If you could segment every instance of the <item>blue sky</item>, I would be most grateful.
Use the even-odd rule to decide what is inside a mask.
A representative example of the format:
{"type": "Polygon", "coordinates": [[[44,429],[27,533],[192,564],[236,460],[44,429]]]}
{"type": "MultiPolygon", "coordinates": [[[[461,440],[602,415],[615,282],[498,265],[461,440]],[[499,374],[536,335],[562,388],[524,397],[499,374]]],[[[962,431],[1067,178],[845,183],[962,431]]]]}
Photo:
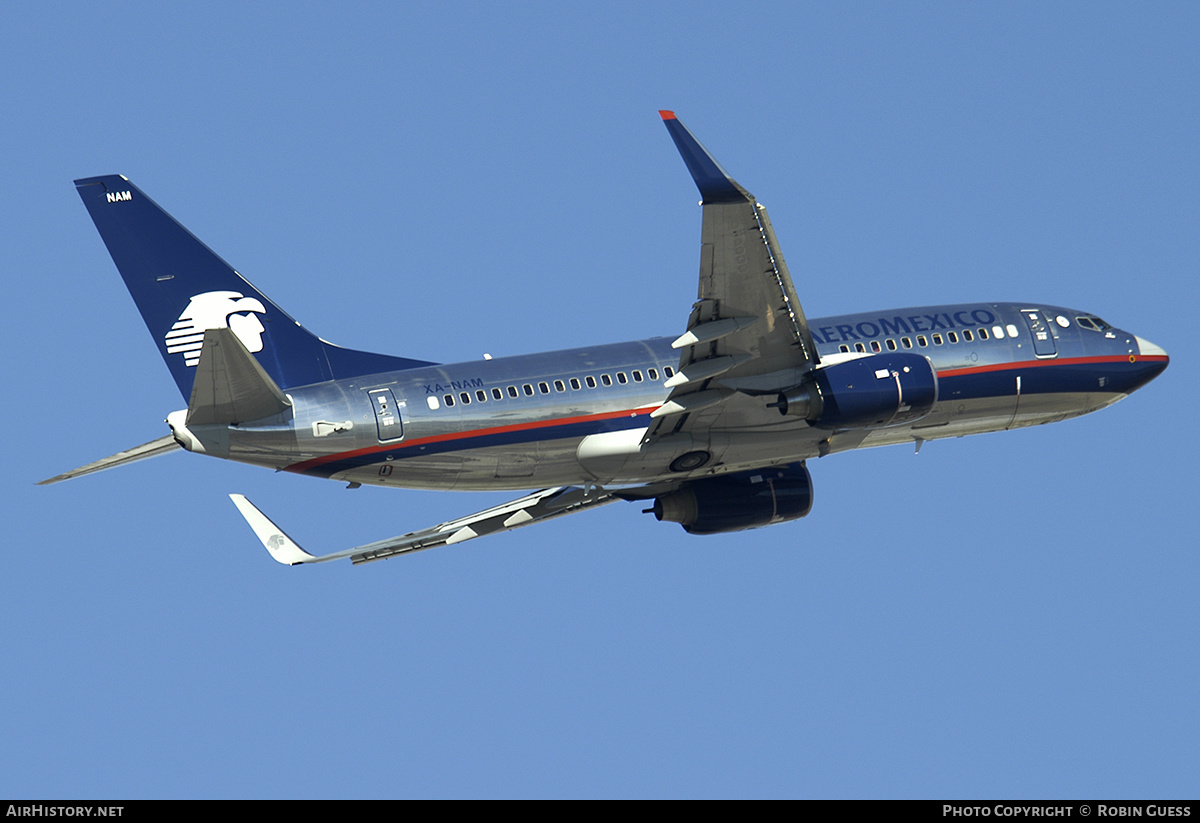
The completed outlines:
{"type": "Polygon", "coordinates": [[[0,205],[9,289],[0,333],[6,354],[5,590],[0,602],[0,795],[37,797],[682,796],[923,797],[1195,797],[1200,734],[1197,582],[1194,336],[1200,254],[1200,12],[1194,4],[600,4],[74,4],[8,4],[0,28],[0,95],[9,185],[0,205]],[[700,217],[695,190],[657,114],[672,108],[740,182],[767,205],[808,316],[963,300],[1027,300],[1082,308],[1167,348],[1173,365],[1140,393],[1096,415],[1047,427],[812,461],[816,503],[808,519],[759,531],[697,539],[623,504],[498,537],[371,565],[281,568],[261,549],[225,495],[242,491],[316,552],[365,543],[479,509],[499,496],[357,489],[179,454],[45,489],[34,481],[165,434],[164,415],[183,405],[70,182],[78,176],[124,173],[311,330],[341,345],[447,362],[681,332],[694,294],[700,217]]]}

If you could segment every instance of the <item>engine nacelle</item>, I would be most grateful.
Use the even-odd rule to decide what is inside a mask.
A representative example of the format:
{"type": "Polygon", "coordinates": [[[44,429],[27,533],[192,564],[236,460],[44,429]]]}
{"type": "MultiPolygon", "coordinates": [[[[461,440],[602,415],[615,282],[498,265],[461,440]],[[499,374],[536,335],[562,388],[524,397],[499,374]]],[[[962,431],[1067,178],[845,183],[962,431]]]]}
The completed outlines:
{"type": "Polygon", "coordinates": [[[912,422],[928,415],[938,398],[938,379],[932,363],[926,356],[907,352],[884,352],[819,368],[801,385],[779,394],[775,405],[782,414],[803,417],[815,427],[830,429],[875,429],[912,422]]]}
{"type": "Polygon", "coordinates": [[[652,510],[659,521],[679,522],[689,534],[710,534],[745,530],[801,518],[811,512],[813,497],[810,475],[803,462],[783,466],[687,481],[677,491],[656,498],[652,510]]]}

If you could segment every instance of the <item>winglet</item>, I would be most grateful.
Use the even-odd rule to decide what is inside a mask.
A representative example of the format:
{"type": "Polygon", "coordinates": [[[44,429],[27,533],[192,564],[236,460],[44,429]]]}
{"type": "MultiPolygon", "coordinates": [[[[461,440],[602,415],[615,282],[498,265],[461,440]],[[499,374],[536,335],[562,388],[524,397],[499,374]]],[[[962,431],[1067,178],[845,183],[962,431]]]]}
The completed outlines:
{"type": "Polygon", "coordinates": [[[681,122],[672,111],[660,110],[659,113],[691,174],[701,194],[704,204],[719,203],[753,202],[754,198],[730,177],[720,165],[681,122]]]}
{"type": "Polygon", "coordinates": [[[231,499],[255,534],[276,561],[286,565],[293,565],[315,561],[317,558],[305,551],[260,511],[245,497],[239,494],[230,494],[231,499]]]}

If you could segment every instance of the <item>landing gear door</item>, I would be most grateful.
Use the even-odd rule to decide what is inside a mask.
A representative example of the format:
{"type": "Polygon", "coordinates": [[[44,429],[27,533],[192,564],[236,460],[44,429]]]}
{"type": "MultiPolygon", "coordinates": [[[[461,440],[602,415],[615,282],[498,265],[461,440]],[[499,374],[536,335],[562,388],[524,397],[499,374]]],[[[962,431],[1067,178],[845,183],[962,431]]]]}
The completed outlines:
{"type": "Polygon", "coordinates": [[[377,426],[378,438],[381,442],[397,440],[403,438],[403,425],[400,413],[400,408],[391,389],[370,389],[369,396],[373,409],[377,426]]]}
{"type": "Polygon", "coordinates": [[[1035,355],[1039,358],[1048,358],[1057,356],[1056,346],[1053,335],[1050,329],[1049,324],[1039,311],[1032,309],[1028,309],[1021,312],[1031,332],[1035,355]]]}

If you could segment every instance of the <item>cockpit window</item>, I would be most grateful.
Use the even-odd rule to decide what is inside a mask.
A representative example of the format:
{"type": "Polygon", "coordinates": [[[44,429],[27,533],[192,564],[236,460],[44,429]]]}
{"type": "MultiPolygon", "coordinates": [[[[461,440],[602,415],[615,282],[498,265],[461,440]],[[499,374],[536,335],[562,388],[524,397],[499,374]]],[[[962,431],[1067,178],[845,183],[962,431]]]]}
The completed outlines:
{"type": "Polygon", "coordinates": [[[1093,316],[1082,316],[1076,318],[1076,322],[1082,327],[1094,331],[1106,331],[1113,328],[1100,318],[1093,316]]]}

